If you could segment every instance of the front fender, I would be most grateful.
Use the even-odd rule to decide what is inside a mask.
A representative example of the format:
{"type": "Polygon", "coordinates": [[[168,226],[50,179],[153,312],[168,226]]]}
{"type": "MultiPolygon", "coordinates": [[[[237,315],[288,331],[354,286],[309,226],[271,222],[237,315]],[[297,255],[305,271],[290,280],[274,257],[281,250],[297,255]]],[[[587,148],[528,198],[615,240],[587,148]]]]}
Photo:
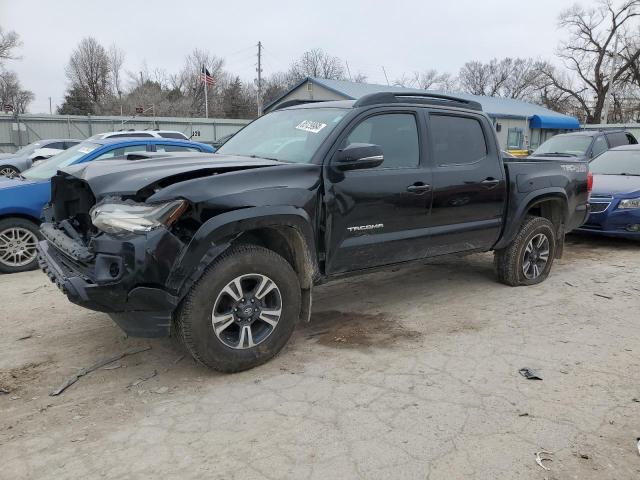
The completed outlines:
{"type": "Polygon", "coordinates": [[[313,262],[313,267],[317,270],[317,263],[315,243],[311,219],[304,209],[290,206],[266,206],[241,209],[216,216],[203,223],[174,264],[173,269],[168,279],[167,286],[182,297],[210,264],[230,247],[234,239],[248,231],[268,227],[287,227],[294,228],[303,238],[307,248],[306,256],[313,262]]]}
{"type": "Polygon", "coordinates": [[[534,191],[517,200],[517,208],[508,212],[505,223],[502,235],[498,242],[494,245],[493,250],[504,248],[512,242],[518,233],[526,217],[528,211],[537,204],[549,200],[560,200],[563,206],[563,217],[566,221],[569,215],[568,199],[565,190],[559,187],[550,187],[543,189],[534,191]]]}

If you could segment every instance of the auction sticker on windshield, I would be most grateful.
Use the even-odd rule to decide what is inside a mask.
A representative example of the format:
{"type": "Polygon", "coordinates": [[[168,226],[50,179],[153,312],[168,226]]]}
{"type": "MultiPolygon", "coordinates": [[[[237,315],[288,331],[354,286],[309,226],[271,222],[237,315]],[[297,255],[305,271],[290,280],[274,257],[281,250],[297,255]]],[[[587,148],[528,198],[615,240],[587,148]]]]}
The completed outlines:
{"type": "Polygon", "coordinates": [[[326,124],[312,121],[304,120],[294,128],[301,130],[316,134],[320,132],[324,128],[328,125],[326,124]]]}

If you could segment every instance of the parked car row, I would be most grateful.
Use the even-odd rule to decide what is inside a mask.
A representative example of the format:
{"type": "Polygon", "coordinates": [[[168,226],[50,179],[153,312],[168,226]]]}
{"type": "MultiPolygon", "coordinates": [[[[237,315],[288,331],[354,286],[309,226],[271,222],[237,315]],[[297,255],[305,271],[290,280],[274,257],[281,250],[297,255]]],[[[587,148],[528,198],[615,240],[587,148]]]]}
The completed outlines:
{"type": "Polygon", "coordinates": [[[590,214],[585,224],[578,230],[587,233],[635,239],[640,239],[640,146],[632,133],[624,130],[605,130],[603,131],[582,131],[556,135],[545,142],[531,154],[530,158],[534,159],[553,156],[579,159],[589,162],[589,167],[593,175],[593,190],[590,196],[590,214]]]}

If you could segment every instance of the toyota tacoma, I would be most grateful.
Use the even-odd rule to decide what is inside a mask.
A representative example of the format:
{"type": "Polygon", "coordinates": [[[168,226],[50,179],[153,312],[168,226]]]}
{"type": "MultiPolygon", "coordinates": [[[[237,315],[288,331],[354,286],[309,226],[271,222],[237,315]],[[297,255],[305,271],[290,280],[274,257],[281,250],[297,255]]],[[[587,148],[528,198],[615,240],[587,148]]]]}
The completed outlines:
{"type": "Polygon", "coordinates": [[[52,181],[52,202],[41,230],[44,239],[39,245],[39,265],[73,303],[108,313],[129,336],[179,336],[195,359],[212,368],[230,373],[265,363],[285,346],[298,320],[310,320],[313,286],[344,276],[431,257],[493,251],[498,280],[512,286],[537,284],[547,278],[554,259],[561,256],[565,233],[581,226],[587,217],[590,180],[587,162],[563,158],[514,159],[502,157],[492,122],[477,102],[444,95],[384,93],[366,95],[357,100],[301,104],[281,108],[254,121],[231,138],[213,155],[183,154],[175,163],[153,158],[92,163],[59,171],[52,181]]]}

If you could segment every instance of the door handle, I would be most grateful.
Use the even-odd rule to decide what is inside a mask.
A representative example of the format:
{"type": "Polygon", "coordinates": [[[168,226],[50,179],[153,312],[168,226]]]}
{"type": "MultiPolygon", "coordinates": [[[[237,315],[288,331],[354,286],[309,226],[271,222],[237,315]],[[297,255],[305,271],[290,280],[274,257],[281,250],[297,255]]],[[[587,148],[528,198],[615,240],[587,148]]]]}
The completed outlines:
{"type": "Polygon", "coordinates": [[[492,177],[487,178],[480,182],[485,188],[490,189],[495,188],[500,182],[500,180],[492,177]]]}
{"type": "Polygon", "coordinates": [[[408,192],[413,193],[420,194],[431,190],[431,185],[420,182],[409,186],[408,185],[407,190],[408,192]]]}

